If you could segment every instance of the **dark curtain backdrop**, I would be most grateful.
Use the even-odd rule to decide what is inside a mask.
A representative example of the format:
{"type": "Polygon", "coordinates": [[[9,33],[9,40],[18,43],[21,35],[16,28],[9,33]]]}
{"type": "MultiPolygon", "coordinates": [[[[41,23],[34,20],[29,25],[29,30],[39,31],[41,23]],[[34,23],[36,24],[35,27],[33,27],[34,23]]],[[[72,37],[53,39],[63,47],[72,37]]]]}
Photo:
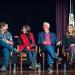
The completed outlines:
{"type": "MultiPolygon", "coordinates": [[[[41,24],[45,21],[49,21],[51,24],[53,29],[53,25],[55,28],[55,0],[25,0],[23,1],[19,0],[21,1],[16,2],[18,1],[4,1],[6,2],[2,1],[0,3],[0,22],[3,21],[8,22],[10,27],[14,28],[13,29],[17,28],[17,26],[20,26],[22,24],[29,24],[33,29],[34,31],[35,29],[35,27],[38,33],[39,29],[38,31],[37,28],[39,28],[41,24]]],[[[55,31],[55,29],[52,30],[55,31]]]]}
{"type": "MultiPolygon", "coordinates": [[[[45,20],[46,21],[50,22],[51,26],[51,31],[55,32],[56,34],[57,32],[57,38],[60,40],[62,40],[62,36],[64,32],[65,34],[66,28],[67,24],[68,26],[68,22],[69,6],[69,0],[27,0],[23,1],[17,1],[19,2],[15,1],[4,1],[6,2],[1,1],[0,4],[0,22],[3,21],[8,22],[10,30],[12,33],[12,34],[19,33],[18,31],[22,24],[29,24],[31,27],[35,35],[35,37],[37,33],[41,30],[42,24],[45,20]]],[[[74,2],[75,4],[75,1],[74,2]]]]}
{"type": "Polygon", "coordinates": [[[58,40],[62,40],[63,37],[62,37],[66,31],[66,28],[68,24],[69,10],[69,0],[56,0],[56,31],[58,40]]]}
{"type": "Polygon", "coordinates": [[[5,1],[1,0],[0,3],[0,22],[1,22],[3,21],[8,23],[9,25],[9,30],[13,35],[17,35],[19,33],[20,29],[20,26],[21,28],[22,24],[26,24],[30,25],[31,28],[33,32],[36,39],[38,38],[36,38],[38,33],[41,31],[42,27],[42,23],[45,21],[46,21],[50,22],[51,26],[51,30],[52,32],[56,32],[56,29],[55,16],[56,11],[55,8],[56,10],[55,6],[56,2],[55,4],[55,0],[23,0],[25,1],[21,0],[18,1],[14,0],[16,1],[12,0],[14,1],[8,0],[5,1]]]}

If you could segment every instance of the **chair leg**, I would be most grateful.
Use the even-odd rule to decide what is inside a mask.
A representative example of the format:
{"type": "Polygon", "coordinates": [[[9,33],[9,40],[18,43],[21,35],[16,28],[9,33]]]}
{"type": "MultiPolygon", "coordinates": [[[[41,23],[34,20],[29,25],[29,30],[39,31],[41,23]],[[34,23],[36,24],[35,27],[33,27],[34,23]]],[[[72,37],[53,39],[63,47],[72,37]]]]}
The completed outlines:
{"type": "Polygon", "coordinates": [[[10,54],[10,62],[9,60],[10,64],[9,62],[9,68],[11,74],[11,63],[12,55],[12,51],[10,54]]]}
{"type": "Polygon", "coordinates": [[[58,73],[58,66],[59,64],[57,60],[56,63],[56,69],[58,73]]]}
{"type": "Polygon", "coordinates": [[[71,58],[71,64],[73,61],[73,52],[71,58]]]}
{"type": "Polygon", "coordinates": [[[9,69],[11,73],[11,60],[10,58],[9,69]]]}
{"type": "Polygon", "coordinates": [[[69,62],[69,53],[67,53],[67,62],[69,62]]]}
{"type": "Polygon", "coordinates": [[[20,67],[22,73],[22,54],[21,56],[21,66],[20,67]]]}
{"type": "Polygon", "coordinates": [[[43,73],[45,70],[45,55],[46,54],[42,53],[43,57],[43,73]]]}

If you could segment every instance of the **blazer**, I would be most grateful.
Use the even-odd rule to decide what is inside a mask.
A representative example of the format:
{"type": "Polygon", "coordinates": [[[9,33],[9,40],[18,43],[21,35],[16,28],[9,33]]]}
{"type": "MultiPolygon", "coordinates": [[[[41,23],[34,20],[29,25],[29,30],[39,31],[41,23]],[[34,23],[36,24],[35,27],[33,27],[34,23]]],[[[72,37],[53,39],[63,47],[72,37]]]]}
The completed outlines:
{"type": "Polygon", "coordinates": [[[35,42],[34,38],[33,33],[29,32],[28,35],[27,35],[23,33],[20,34],[20,36],[21,42],[19,46],[19,50],[22,51],[25,47],[27,50],[27,47],[31,47],[30,48],[29,50],[33,50],[33,46],[35,42]]]}
{"type": "MultiPolygon", "coordinates": [[[[50,36],[51,44],[51,46],[55,46],[57,41],[56,35],[52,32],[49,32],[50,36]]],[[[46,41],[45,34],[44,32],[40,32],[38,35],[38,44],[41,45],[42,45],[42,43],[45,39],[46,41]]]]}

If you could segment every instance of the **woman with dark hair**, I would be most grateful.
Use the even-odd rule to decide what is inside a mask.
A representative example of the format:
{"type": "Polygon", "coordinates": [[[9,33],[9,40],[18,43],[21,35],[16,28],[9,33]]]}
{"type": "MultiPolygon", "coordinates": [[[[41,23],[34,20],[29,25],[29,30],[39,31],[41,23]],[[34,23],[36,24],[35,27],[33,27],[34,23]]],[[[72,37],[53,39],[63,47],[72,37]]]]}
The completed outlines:
{"type": "Polygon", "coordinates": [[[26,25],[23,25],[21,29],[20,37],[21,41],[20,45],[19,46],[19,50],[23,52],[27,53],[27,55],[30,61],[31,65],[32,66],[28,66],[31,68],[35,68],[36,63],[35,65],[36,56],[35,43],[34,37],[32,32],[30,32],[30,26],[26,25]]]}

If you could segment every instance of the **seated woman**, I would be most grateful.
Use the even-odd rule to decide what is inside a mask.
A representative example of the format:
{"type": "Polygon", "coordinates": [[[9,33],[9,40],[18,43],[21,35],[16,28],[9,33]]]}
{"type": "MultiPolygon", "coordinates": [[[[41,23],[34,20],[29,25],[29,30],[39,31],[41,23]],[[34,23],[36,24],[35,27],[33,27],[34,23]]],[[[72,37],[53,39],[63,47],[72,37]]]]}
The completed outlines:
{"type": "Polygon", "coordinates": [[[7,69],[9,61],[9,56],[11,51],[17,51],[18,53],[18,50],[14,48],[13,47],[14,44],[13,41],[11,33],[8,31],[8,24],[3,22],[1,23],[0,24],[0,47],[2,48],[3,56],[3,60],[2,69],[1,67],[0,71],[7,71],[7,69]]]}
{"type": "Polygon", "coordinates": [[[67,51],[69,52],[70,57],[69,58],[69,62],[70,64],[75,63],[74,59],[75,61],[75,55],[74,57],[75,53],[75,30],[73,26],[71,25],[70,24],[67,28],[68,31],[67,32],[63,39],[63,43],[64,47],[66,50],[67,51]]]}
{"type": "Polygon", "coordinates": [[[27,53],[28,58],[31,64],[32,65],[28,67],[32,68],[35,68],[36,63],[35,65],[36,56],[35,43],[34,37],[32,32],[30,32],[30,26],[26,25],[23,25],[21,29],[20,37],[21,41],[21,42],[19,46],[19,50],[23,52],[27,53]]]}

